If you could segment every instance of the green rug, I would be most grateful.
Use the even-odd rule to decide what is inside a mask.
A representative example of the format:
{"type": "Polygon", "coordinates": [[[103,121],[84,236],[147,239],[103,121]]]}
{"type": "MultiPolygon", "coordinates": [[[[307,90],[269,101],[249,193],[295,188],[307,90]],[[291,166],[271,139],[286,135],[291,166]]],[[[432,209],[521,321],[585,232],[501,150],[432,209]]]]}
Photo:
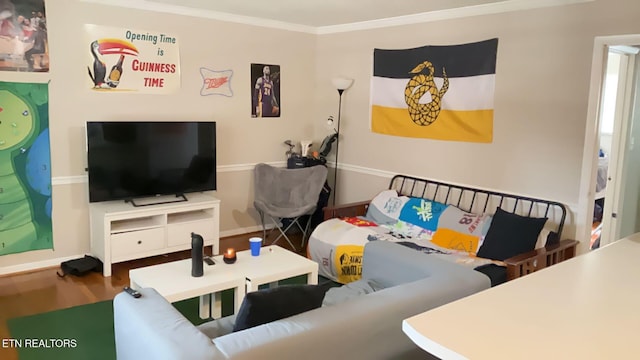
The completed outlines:
{"type": "MultiPolygon", "coordinates": [[[[11,338],[22,342],[22,347],[18,348],[19,360],[63,359],[68,360],[84,360],[88,359],[103,360],[109,360],[116,359],[113,320],[113,300],[99,302],[35,315],[9,319],[7,322],[11,338]]],[[[198,317],[198,298],[177,302],[173,304],[186,318],[196,325],[206,321],[198,317]]],[[[227,303],[232,304],[233,294],[230,290],[228,293],[223,292],[223,314],[230,314],[234,310],[225,308],[227,303]],[[228,302],[225,297],[229,298],[228,302]]]]}

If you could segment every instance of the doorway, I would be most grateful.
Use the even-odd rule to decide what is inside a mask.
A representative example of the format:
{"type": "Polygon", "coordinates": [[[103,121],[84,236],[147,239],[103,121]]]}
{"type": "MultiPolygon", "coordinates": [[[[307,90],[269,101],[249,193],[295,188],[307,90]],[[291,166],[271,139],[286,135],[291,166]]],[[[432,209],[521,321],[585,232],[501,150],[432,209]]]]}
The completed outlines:
{"type": "Polygon", "coordinates": [[[640,35],[626,35],[624,36],[600,37],[595,39],[584,152],[577,231],[590,239],[588,248],[597,248],[634,233],[640,231],[640,144],[635,144],[636,139],[640,140],[640,108],[635,110],[637,103],[640,107],[638,84],[640,69],[636,56],[640,50],[640,35]],[[580,220],[584,221],[582,229],[580,220]]]}

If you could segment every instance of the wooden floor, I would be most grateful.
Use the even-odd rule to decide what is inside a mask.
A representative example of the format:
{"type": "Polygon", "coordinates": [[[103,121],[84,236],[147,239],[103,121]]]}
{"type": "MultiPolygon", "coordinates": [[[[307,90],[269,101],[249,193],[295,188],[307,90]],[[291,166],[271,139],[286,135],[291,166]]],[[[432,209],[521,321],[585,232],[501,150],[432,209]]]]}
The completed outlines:
{"type": "MultiPolygon", "coordinates": [[[[115,295],[122,291],[123,286],[129,285],[129,270],[136,268],[158,264],[190,257],[190,251],[183,251],[174,253],[116,264],[112,265],[112,276],[106,278],[100,273],[92,273],[82,277],[76,277],[69,275],[63,278],[57,276],[58,267],[11,275],[0,276],[0,359],[6,360],[13,359],[18,359],[16,350],[2,347],[2,339],[9,339],[10,335],[7,326],[7,319],[30,315],[113,299],[115,295]]],[[[226,249],[232,247],[239,251],[249,249],[248,239],[253,236],[263,236],[261,232],[228,237],[220,239],[220,249],[226,249]]],[[[301,242],[300,235],[293,234],[289,237],[298,248],[301,242]]],[[[286,240],[282,238],[276,244],[293,251],[286,240]]],[[[306,248],[293,250],[306,257],[306,248]]],[[[211,255],[211,247],[205,247],[205,255],[211,255]]],[[[267,240],[265,244],[269,245],[271,241],[267,240]]]]}

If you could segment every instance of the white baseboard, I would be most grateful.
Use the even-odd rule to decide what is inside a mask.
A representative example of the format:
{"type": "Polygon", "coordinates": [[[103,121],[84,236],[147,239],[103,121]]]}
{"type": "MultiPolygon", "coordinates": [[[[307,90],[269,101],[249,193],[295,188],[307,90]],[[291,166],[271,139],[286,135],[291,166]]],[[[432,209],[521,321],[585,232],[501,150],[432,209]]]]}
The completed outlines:
{"type": "Polygon", "coordinates": [[[57,266],[59,266],[61,262],[67,261],[73,259],[84,257],[85,254],[78,254],[80,255],[69,256],[44,260],[41,261],[31,262],[15,265],[10,266],[0,267],[0,276],[5,275],[26,272],[57,266]]]}
{"type": "MultiPolygon", "coordinates": [[[[238,228],[230,230],[222,231],[220,233],[220,238],[221,238],[239,235],[252,233],[260,231],[261,233],[262,229],[262,228],[261,224],[256,226],[246,227],[242,228],[238,228]]],[[[267,225],[267,229],[270,229],[271,227],[267,225]]]]}
{"type": "MultiPolygon", "coordinates": [[[[220,234],[220,238],[228,237],[259,232],[263,231],[262,225],[257,225],[255,226],[239,228],[238,228],[231,230],[221,231],[220,234]]],[[[266,230],[270,230],[276,227],[274,224],[266,224],[266,230]]]]}

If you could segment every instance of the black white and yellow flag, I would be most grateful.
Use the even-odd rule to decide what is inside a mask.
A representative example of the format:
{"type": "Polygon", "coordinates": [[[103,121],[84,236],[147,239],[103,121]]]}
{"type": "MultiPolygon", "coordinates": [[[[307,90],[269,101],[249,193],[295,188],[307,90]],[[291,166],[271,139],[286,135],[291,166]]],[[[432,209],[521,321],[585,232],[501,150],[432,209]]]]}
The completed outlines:
{"type": "Polygon", "coordinates": [[[374,49],[373,77],[371,87],[371,126],[373,132],[398,136],[458,141],[491,143],[493,134],[493,112],[496,62],[498,39],[492,39],[480,42],[448,46],[426,46],[412,49],[394,50],[374,49]]]}

